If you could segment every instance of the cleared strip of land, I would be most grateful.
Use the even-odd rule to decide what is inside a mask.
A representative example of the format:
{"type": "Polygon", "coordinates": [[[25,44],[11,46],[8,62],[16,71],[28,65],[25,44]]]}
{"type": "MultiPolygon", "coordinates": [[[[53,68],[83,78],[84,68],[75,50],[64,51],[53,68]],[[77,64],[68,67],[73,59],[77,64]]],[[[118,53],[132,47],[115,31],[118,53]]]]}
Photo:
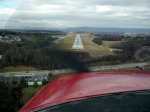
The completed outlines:
{"type": "Polygon", "coordinates": [[[95,35],[87,34],[82,34],[84,33],[80,34],[80,37],[82,41],[83,47],[83,49],[77,49],[77,48],[76,46],[73,50],[73,44],[74,46],[75,39],[77,35],[78,34],[68,34],[66,38],[64,38],[58,42],[60,43],[58,44],[56,44],[54,48],[57,49],[65,50],[70,51],[76,51],[81,50],[79,51],[87,52],[89,53],[91,57],[99,57],[108,55],[112,55],[114,54],[113,51],[118,51],[121,49],[115,49],[110,47],[110,46],[115,44],[119,44],[122,42],[120,41],[103,41],[103,45],[99,45],[94,43],[92,40],[97,37],[93,36],[95,35]]]}
{"type": "Polygon", "coordinates": [[[80,39],[80,34],[77,34],[73,44],[72,49],[84,49],[81,38],[80,39]]]}

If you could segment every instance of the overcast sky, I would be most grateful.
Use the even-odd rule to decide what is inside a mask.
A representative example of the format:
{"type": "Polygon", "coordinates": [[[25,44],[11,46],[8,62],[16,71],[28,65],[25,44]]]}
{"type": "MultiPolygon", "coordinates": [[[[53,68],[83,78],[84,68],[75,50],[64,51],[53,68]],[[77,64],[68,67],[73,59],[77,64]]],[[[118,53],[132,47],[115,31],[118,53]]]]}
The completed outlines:
{"type": "Polygon", "coordinates": [[[78,27],[82,26],[97,27],[105,27],[126,28],[150,28],[150,0],[0,0],[0,28],[53,28],[57,28],[78,27]]]}

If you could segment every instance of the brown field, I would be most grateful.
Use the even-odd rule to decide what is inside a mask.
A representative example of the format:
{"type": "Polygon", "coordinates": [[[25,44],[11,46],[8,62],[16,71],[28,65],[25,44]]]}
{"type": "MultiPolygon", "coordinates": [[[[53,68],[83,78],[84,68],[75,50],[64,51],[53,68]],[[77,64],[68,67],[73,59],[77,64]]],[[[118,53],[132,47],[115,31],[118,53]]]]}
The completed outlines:
{"type": "Polygon", "coordinates": [[[27,40],[33,42],[37,42],[38,41],[37,38],[33,37],[23,37],[27,40]]]}
{"type": "Polygon", "coordinates": [[[108,47],[113,44],[120,44],[122,42],[120,41],[103,41],[103,45],[107,47],[108,47]]]}
{"type": "Polygon", "coordinates": [[[22,71],[26,72],[31,71],[36,71],[41,70],[34,67],[20,66],[15,66],[17,67],[11,66],[8,67],[0,68],[0,72],[17,72],[22,71]]]}

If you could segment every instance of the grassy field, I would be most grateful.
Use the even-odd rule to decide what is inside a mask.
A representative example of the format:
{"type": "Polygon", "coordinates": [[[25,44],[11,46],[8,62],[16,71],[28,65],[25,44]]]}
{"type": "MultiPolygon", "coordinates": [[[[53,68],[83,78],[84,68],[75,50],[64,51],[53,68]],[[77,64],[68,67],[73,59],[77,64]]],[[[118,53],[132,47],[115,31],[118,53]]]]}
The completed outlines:
{"type": "MultiPolygon", "coordinates": [[[[95,36],[88,34],[81,34],[81,37],[84,48],[84,50],[79,50],[81,51],[88,52],[92,57],[96,57],[103,56],[110,54],[113,54],[113,52],[111,51],[115,50],[119,50],[117,49],[113,49],[108,47],[113,44],[120,43],[120,41],[103,41],[103,45],[98,45],[91,41],[95,38],[95,36]]],[[[76,36],[76,34],[67,34],[69,35],[65,38],[59,41],[59,43],[54,47],[57,49],[62,49],[71,51],[74,49],[71,49],[75,38],[76,36]]]]}
{"type": "Polygon", "coordinates": [[[0,72],[13,72],[26,71],[24,72],[32,71],[36,71],[41,70],[33,67],[22,66],[18,66],[14,67],[15,66],[10,66],[8,67],[0,68],[0,72]]]}
{"type": "Polygon", "coordinates": [[[54,77],[57,78],[62,77],[66,75],[70,75],[68,73],[65,73],[61,74],[54,74],[54,77]]]}
{"type": "Polygon", "coordinates": [[[120,44],[122,42],[120,41],[103,41],[103,45],[107,47],[109,47],[111,45],[116,44],[120,44]]]}
{"type": "Polygon", "coordinates": [[[44,87],[43,85],[37,87],[36,88],[32,86],[30,86],[26,88],[23,89],[23,96],[21,100],[22,103],[24,104],[28,102],[32,97],[44,87]]]}
{"type": "Polygon", "coordinates": [[[105,48],[104,46],[100,45],[98,45],[92,42],[92,40],[88,40],[90,39],[86,40],[82,40],[84,46],[84,50],[85,52],[89,52],[90,54],[94,54],[95,56],[95,52],[97,54],[104,55],[106,52],[107,54],[110,53],[109,50],[109,48],[105,48]]]}
{"type": "Polygon", "coordinates": [[[67,50],[71,50],[74,40],[76,36],[76,34],[68,34],[67,37],[59,41],[59,42],[55,47],[55,49],[62,49],[67,50]]]}

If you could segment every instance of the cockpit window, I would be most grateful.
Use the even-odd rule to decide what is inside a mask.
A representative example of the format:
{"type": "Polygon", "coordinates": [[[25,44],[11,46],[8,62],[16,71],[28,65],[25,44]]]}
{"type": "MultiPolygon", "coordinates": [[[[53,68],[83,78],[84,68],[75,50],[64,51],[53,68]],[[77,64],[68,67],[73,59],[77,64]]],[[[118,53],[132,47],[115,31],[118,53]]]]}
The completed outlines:
{"type": "Polygon", "coordinates": [[[150,110],[150,91],[141,91],[139,92],[134,92],[120,93],[104,96],[93,98],[86,99],[72,102],[66,103],[60,105],[54,106],[42,110],[36,111],[39,112],[74,112],[149,112],[150,110]]]}

